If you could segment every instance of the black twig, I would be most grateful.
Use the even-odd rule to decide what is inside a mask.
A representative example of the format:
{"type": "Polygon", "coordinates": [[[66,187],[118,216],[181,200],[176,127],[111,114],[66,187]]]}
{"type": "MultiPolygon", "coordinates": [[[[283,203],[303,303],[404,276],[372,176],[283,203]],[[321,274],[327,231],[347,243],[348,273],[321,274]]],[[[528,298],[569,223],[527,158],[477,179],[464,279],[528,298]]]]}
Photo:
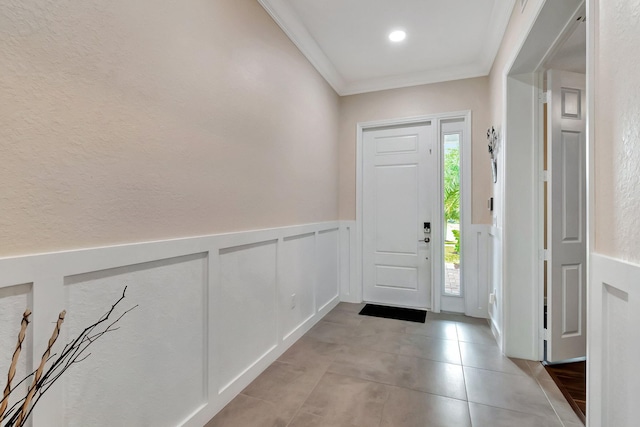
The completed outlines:
{"type": "MultiPolygon", "coordinates": [[[[45,358],[47,362],[51,362],[49,367],[45,369],[35,385],[35,394],[26,413],[20,416],[27,395],[14,404],[6,412],[4,418],[6,422],[2,427],[23,427],[37,403],[44,394],[64,373],[70,367],[87,359],[92,353],[85,353],[90,346],[107,333],[116,331],[120,328],[115,326],[123,317],[138,306],[138,304],[126,310],[111,322],[107,323],[116,308],[125,298],[127,287],[125,287],[120,298],[112,304],[111,308],[95,322],[85,328],[77,337],[66,344],[56,359],[56,353],[45,358]]],[[[9,398],[10,394],[14,392],[19,385],[29,380],[36,374],[35,370],[14,385],[10,393],[4,397],[0,403],[9,398]]]]}

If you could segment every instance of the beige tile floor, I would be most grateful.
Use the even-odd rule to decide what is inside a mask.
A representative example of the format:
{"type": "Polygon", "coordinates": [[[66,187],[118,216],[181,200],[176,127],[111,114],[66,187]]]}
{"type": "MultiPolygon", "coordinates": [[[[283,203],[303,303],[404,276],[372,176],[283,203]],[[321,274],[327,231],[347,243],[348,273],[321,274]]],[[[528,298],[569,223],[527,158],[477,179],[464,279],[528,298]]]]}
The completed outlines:
{"type": "Polygon", "coordinates": [[[341,303],[286,352],[205,426],[210,427],[463,427],[578,427],[582,425],[542,366],[538,363],[504,357],[500,353],[486,321],[455,315],[429,313],[425,324],[361,316],[357,315],[363,305],[341,303]]]}

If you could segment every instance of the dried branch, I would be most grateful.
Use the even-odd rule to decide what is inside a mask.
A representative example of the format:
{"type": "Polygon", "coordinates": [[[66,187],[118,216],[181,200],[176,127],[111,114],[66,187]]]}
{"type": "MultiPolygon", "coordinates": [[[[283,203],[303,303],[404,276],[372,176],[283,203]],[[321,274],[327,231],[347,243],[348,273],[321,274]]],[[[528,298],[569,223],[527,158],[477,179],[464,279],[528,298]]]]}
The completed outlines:
{"type": "MultiPolygon", "coordinates": [[[[32,384],[26,396],[14,404],[7,412],[5,416],[8,420],[4,427],[22,427],[43,395],[64,373],[71,366],[81,362],[92,354],[86,353],[87,349],[100,338],[110,332],[116,331],[120,327],[114,327],[123,317],[139,305],[136,305],[126,310],[115,319],[107,323],[117,306],[124,300],[127,287],[125,287],[121,297],[113,304],[110,309],[95,322],[87,327],[74,339],[66,344],[58,357],[54,359],[56,354],[50,356],[50,351],[58,336],[65,312],[61,313],[48,346],[42,358],[39,368],[23,379],[19,384],[34,376],[32,384]],[[44,369],[45,363],[52,361],[48,369],[44,369]]],[[[8,401],[8,395],[3,399],[3,403],[8,401]]],[[[8,393],[10,394],[15,390],[15,388],[8,393]]]]}
{"type": "Polygon", "coordinates": [[[18,341],[12,357],[12,361],[9,369],[7,383],[4,392],[2,402],[0,405],[0,422],[2,422],[8,403],[8,398],[11,392],[11,384],[14,378],[17,364],[22,347],[22,344],[25,338],[26,332],[29,322],[28,318],[31,314],[31,311],[27,309],[24,313],[21,323],[21,329],[18,336],[18,341]]]}
{"type": "Polygon", "coordinates": [[[51,337],[49,340],[48,345],[42,357],[41,362],[37,370],[31,386],[29,389],[27,396],[24,402],[17,419],[17,425],[22,425],[23,421],[25,418],[28,408],[35,393],[46,363],[49,358],[50,352],[58,337],[63,322],[67,312],[63,310],[59,315],[57,322],[51,337]]]}

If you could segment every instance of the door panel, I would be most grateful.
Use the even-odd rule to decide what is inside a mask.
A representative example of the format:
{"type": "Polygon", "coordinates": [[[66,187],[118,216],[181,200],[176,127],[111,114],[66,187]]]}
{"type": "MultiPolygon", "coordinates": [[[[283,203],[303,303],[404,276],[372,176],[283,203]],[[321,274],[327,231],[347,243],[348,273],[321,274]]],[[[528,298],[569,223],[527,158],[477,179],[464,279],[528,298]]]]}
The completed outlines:
{"type": "Polygon", "coordinates": [[[430,220],[429,185],[433,169],[429,164],[430,158],[429,151],[432,138],[432,128],[430,124],[366,131],[363,140],[363,289],[365,301],[383,304],[423,308],[430,307],[431,289],[431,275],[428,244],[424,242],[425,237],[423,223],[430,220]]]}
{"type": "Polygon", "coordinates": [[[389,253],[417,255],[417,242],[415,238],[415,224],[418,219],[418,202],[417,197],[418,189],[418,168],[416,164],[410,165],[394,165],[374,166],[376,221],[379,226],[375,228],[376,236],[376,251],[380,253],[389,253]]]}
{"type": "Polygon", "coordinates": [[[583,217],[583,179],[580,178],[584,175],[582,160],[585,160],[583,155],[584,133],[569,131],[562,131],[560,144],[562,149],[562,154],[559,162],[560,164],[561,183],[562,187],[558,189],[561,193],[562,206],[560,211],[562,215],[562,242],[582,242],[583,217]]]}
{"type": "Polygon", "coordinates": [[[380,265],[376,265],[376,280],[377,286],[382,287],[399,288],[403,289],[418,290],[418,268],[410,267],[388,266],[380,265]]]}
{"type": "Polygon", "coordinates": [[[554,362],[586,356],[586,223],[586,144],[584,111],[585,75],[554,70],[547,73],[547,83],[551,94],[547,111],[549,146],[547,162],[550,168],[550,179],[548,195],[548,238],[549,246],[548,279],[548,326],[550,338],[547,342],[547,361],[554,362]]]}
{"type": "Polygon", "coordinates": [[[562,301],[563,305],[562,310],[562,338],[569,338],[581,334],[582,324],[581,320],[582,268],[581,264],[575,265],[566,265],[562,266],[562,301]]]}

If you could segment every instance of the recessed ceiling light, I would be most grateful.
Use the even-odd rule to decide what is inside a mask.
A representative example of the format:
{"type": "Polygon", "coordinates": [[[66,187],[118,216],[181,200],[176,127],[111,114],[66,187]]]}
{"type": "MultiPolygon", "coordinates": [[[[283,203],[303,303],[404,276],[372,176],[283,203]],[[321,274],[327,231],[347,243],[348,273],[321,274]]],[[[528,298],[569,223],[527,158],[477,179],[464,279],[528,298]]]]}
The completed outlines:
{"type": "Polygon", "coordinates": [[[389,35],[389,39],[394,42],[398,42],[403,41],[406,37],[406,32],[401,30],[397,30],[392,32],[389,35]]]}

